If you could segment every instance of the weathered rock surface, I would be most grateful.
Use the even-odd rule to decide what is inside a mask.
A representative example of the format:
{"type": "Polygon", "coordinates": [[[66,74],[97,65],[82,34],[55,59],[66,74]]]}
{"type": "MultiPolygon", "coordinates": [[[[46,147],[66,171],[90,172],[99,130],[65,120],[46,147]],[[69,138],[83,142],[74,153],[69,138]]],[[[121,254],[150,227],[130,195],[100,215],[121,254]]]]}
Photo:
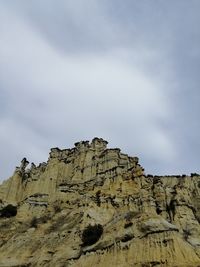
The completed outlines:
{"type": "Polygon", "coordinates": [[[175,266],[200,266],[200,177],[197,173],[190,176],[159,176],[145,175],[144,170],[139,164],[137,157],[131,157],[120,152],[120,149],[107,149],[107,142],[102,139],[94,138],[91,143],[85,141],[76,143],[74,148],[61,150],[57,148],[51,149],[48,161],[37,166],[33,164],[28,168],[28,161],[24,158],[11,177],[0,186],[0,266],[53,266],[76,266],[84,267],[93,266],[102,267],[119,266],[123,267],[134,266],[175,266]],[[4,212],[10,204],[17,207],[17,214],[12,213],[13,211],[4,212]]]}

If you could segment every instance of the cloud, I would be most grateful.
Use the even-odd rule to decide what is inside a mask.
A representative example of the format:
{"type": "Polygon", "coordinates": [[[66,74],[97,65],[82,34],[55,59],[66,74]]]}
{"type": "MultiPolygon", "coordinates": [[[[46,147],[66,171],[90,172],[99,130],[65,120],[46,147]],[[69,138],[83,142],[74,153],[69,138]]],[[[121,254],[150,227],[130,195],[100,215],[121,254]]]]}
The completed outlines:
{"type": "MultiPolygon", "coordinates": [[[[80,0],[78,5],[71,1],[60,1],[56,4],[52,1],[35,1],[28,5],[26,1],[21,1],[19,5],[4,1],[0,13],[0,76],[0,140],[3,153],[0,156],[2,164],[0,176],[4,178],[11,175],[13,167],[18,164],[22,157],[27,156],[29,160],[38,163],[47,159],[49,148],[54,146],[71,147],[74,142],[99,136],[108,140],[111,146],[118,146],[131,155],[139,155],[148,171],[161,173],[171,171],[185,170],[183,166],[186,160],[181,154],[186,148],[184,143],[185,137],[180,138],[180,129],[176,126],[181,124],[175,120],[183,114],[182,105],[179,116],[178,110],[180,106],[176,96],[182,83],[176,78],[177,70],[176,62],[171,56],[172,47],[168,42],[164,46],[161,39],[155,47],[151,39],[149,29],[143,13],[144,24],[140,26],[144,31],[147,26],[148,30],[141,35],[140,29],[136,29],[141,19],[135,18],[135,34],[131,39],[133,26],[126,16],[121,14],[118,20],[111,11],[110,6],[98,1],[88,1],[86,6],[80,0]]],[[[166,31],[168,40],[173,40],[170,33],[166,31]]],[[[150,7],[147,5],[147,14],[150,7]]],[[[126,8],[123,12],[129,12],[126,8]]],[[[160,31],[159,26],[155,30],[160,31]]]]}

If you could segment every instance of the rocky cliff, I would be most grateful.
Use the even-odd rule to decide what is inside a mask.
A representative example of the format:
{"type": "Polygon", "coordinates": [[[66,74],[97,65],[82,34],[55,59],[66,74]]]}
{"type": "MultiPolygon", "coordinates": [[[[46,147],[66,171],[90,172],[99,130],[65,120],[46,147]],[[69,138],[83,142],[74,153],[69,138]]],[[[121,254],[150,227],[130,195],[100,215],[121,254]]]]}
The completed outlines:
{"type": "Polygon", "coordinates": [[[94,138],[91,143],[86,141],[76,143],[74,148],[61,150],[57,148],[51,149],[48,161],[37,166],[32,163],[29,169],[29,162],[24,158],[11,177],[0,186],[0,266],[59,266],[102,267],[119,266],[123,267],[134,266],[186,266],[200,266],[200,176],[196,174],[177,176],[161,176],[145,175],[144,170],[139,164],[137,157],[131,157],[122,153],[119,148],[107,149],[107,142],[99,138],[94,138]]]}

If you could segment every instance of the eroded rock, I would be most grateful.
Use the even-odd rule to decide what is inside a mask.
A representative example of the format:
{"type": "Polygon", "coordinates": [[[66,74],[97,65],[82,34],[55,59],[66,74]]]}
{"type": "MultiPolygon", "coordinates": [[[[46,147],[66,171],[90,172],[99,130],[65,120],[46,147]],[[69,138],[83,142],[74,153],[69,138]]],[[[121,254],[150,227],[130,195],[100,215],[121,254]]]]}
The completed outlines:
{"type": "MultiPolygon", "coordinates": [[[[87,141],[76,142],[74,148],[62,150],[58,148],[51,149],[48,161],[37,166],[32,162],[30,169],[27,168],[28,162],[25,157],[12,176],[0,186],[0,209],[10,204],[18,208],[15,216],[0,218],[0,266],[92,266],[103,267],[118,266],[122,267],[133,266],[200,266],[200,176],[196,173],[189,176],[161,176],[145,175],[143,167],[139,165],[139,159],[122,153],[118,148],[111,149],[107,147],[108,142],[100,138],[94,138],[91,142],[87,141]],[[99,224],[100,233],[98,238],[93,238],[91,242],[86,242],[83,246],[83,233],[87,234],[88,225],[94,226],[99,224]]],[[[85,240],[90,240],[87,236],[84,236],[85,240]]]]}

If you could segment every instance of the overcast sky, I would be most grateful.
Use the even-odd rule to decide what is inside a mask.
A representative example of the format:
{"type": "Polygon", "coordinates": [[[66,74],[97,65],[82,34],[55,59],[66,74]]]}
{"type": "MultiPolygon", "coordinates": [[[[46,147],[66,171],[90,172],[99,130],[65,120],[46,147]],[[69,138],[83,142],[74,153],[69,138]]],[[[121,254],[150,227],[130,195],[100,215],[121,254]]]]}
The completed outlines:
{"type": "Polygon", "coordinates": [[[10,176],[23,157],[36,163],[46,161],[51,147],[72,148],[75,141],[89,140],[97,136],[106,139],[109,143],[109,147],[120,147],[122,151],[133,156],[138,156],[147,173],[158,174],[178,174],[194,172],[200,172],[200,122],[199,118],[200,108],[200,4],[198,0],[60,0],[0,0],[0,168],[0,181],[10,176]]]}

